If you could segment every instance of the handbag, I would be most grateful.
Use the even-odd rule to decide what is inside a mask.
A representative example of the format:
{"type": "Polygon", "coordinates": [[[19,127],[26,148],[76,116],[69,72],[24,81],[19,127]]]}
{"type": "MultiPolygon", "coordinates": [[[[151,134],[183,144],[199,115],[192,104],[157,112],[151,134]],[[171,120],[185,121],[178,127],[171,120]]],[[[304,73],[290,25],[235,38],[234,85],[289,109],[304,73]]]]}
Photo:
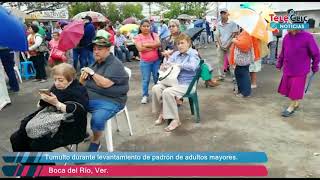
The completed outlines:
{"type": "Polygon", "coordinates": [[[178,85],[178,80],[177,78],[181,70],[179,66],[175,64],[173,64],[164,71],[159,70],[159,83],[160,83],[166,86],[173,86],[178,85]]]}
{"type": "Polygon", "coordinates": [[[240,48],[235,47],[234,56],[236,65],[241,66],[245,66],[249,65],[254,61],[254,57],[252,47],[248,52],[244,52],[239,49],[240,48]]]}
{"type": "MultiPolygon", "coordinates": [[[[47,44],[44,38],[42,38],[42,42],[38,48],[37,47],[36,51],[41,52],[49,52],[49,49],[47,44]]],[[[36,34],[35,38],[37,36],[42,36],[40,34],[36,34]]]]}
{"type": "Polygon", "coordinates": [[[76,110],[78,105],[83,109],[85,108],[80,104],[76,102],[70,101],[68,101],[63,103],[66,103],[64,104],[71,103],[75,105],[74,111],[70,113],[64,113],[60,111],[57,110],[56,107],[50,106],[46,107],[42,110],[37,113],[27,124],[25,128],[28,137],[33,139],[40,138],[47,135],[51,135],[51,139],[58,131],[61,123],[61,121],[68,122],[74,122],[73,115],[73,114],[76,110]]]}
{"type": "Polygon", "coordinates": [[[56,48],[53,48],[50,52],[50,57],[56,60],[62,60],[60,61],[66,62],[67,58],[65,55],[65,52],[56,48]]]}

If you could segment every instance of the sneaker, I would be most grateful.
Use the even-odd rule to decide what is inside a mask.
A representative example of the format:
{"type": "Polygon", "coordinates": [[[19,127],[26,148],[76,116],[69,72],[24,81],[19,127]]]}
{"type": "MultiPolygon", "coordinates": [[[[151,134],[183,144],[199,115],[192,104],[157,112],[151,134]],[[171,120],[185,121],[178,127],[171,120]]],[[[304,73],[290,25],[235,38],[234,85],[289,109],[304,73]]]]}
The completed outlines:
{"type": "Polygon", "coordinates": [[[89,147],[87,151],[88,152],[98,152],[101,146],[100,141],[99,144],[94,143],[90,143],[89,147]]]}
{"type": "Polygon", "coordinates": [[[251,89],[253,89],[257,88],[257,85],[251,85],[251,89]]]}
{"type": "Polygon", "coordinates": [[[36,79],[32,80],[32,82],[37,82],[42,80],[40,79],[36,79]]]}
{"type": "Polygon", "coordinates": [[[48,81],[46,79],[42,79],[40,82],[40,83],[44,83],[48,81]]]}
{"type": "Polygon", "coordinates": [[[148,97],[147,96],[143,96],[141,102],[141,104],[147,104],[148,101],[148,97]]]}
{"type": "Polygon", "coordinates": [[[295,109],[291,110],[293,111],[288,111],[288,109],[285,109],[282,113],[281,115],[284,117],[290,117],[295,111],[295,109]]]}

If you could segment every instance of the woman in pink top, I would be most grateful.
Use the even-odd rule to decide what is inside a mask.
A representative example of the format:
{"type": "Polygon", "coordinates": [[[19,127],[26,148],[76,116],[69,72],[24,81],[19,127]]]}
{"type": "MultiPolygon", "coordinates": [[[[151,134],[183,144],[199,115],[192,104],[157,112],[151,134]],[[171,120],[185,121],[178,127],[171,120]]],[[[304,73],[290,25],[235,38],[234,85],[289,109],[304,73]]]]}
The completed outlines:
{"type": "Polygon", "coordinates": [[[154,84],[156,84],[158,80],[158,72],[160,65],[160,60],[158,52],[158,48],[160,47],[160,41],[159,36],[155,33],[151,34],[150,27],[151,25],[149,20],[143,19],[140,24],[139,33],[134,39],[135,44],[139,52],[140,56],[140,68],[142,76],[142,97],[141,103],[145,105],[148,101],[148,95],[149,97],[148,90],[151,73],[152,73],[154,84]]]}
{"type": "Polygon", "coordinates": [[[54,31],[52,35],[53,38],[52,39],[49,43],[50,54],[48,62],[51,67],[53,67],[55,65],[59,64],[63,62],[66,62],[67,58],[66,56],[66,52],[59,50],[58,47],[59,42],[60,38],[60,33],[58,31],[54,31]]]}

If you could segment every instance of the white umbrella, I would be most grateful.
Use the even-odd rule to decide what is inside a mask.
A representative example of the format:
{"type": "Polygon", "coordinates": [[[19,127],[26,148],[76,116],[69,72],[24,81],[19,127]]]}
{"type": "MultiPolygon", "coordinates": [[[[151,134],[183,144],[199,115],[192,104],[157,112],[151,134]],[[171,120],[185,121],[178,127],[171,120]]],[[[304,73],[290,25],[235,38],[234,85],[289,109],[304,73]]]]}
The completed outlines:
{"type": "Polygon", "coordinates": [[[82,12],[76,15],[71,19],[75,20],[79,20],[85,17],[86,16],[90,16],[92,18],[92,22],[103,22],[110,21],[102,14],[97,12],[91,11],[85,11],[87,12],[82,12]]]}
{"type": "Polygon", "coordinates": [[[186,14],[182,14],[180,15],[179,15],[177,19],[183,19],[187,20],[191,19],[191,16],[190,16],[186,14]]]}

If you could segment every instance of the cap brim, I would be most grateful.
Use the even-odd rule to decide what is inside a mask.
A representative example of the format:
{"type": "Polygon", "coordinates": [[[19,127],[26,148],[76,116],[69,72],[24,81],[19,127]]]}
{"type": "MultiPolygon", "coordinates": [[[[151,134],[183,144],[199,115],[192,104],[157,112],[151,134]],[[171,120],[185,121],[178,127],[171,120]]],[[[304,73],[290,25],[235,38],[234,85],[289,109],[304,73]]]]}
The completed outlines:
{"type": "Polygon", "coordinates": [[[97,40],[94,41],[90,44],[95,45],[107,47],[111,47],[111,43],[107,44],[109,43],[100,42],[97,40]]]}

